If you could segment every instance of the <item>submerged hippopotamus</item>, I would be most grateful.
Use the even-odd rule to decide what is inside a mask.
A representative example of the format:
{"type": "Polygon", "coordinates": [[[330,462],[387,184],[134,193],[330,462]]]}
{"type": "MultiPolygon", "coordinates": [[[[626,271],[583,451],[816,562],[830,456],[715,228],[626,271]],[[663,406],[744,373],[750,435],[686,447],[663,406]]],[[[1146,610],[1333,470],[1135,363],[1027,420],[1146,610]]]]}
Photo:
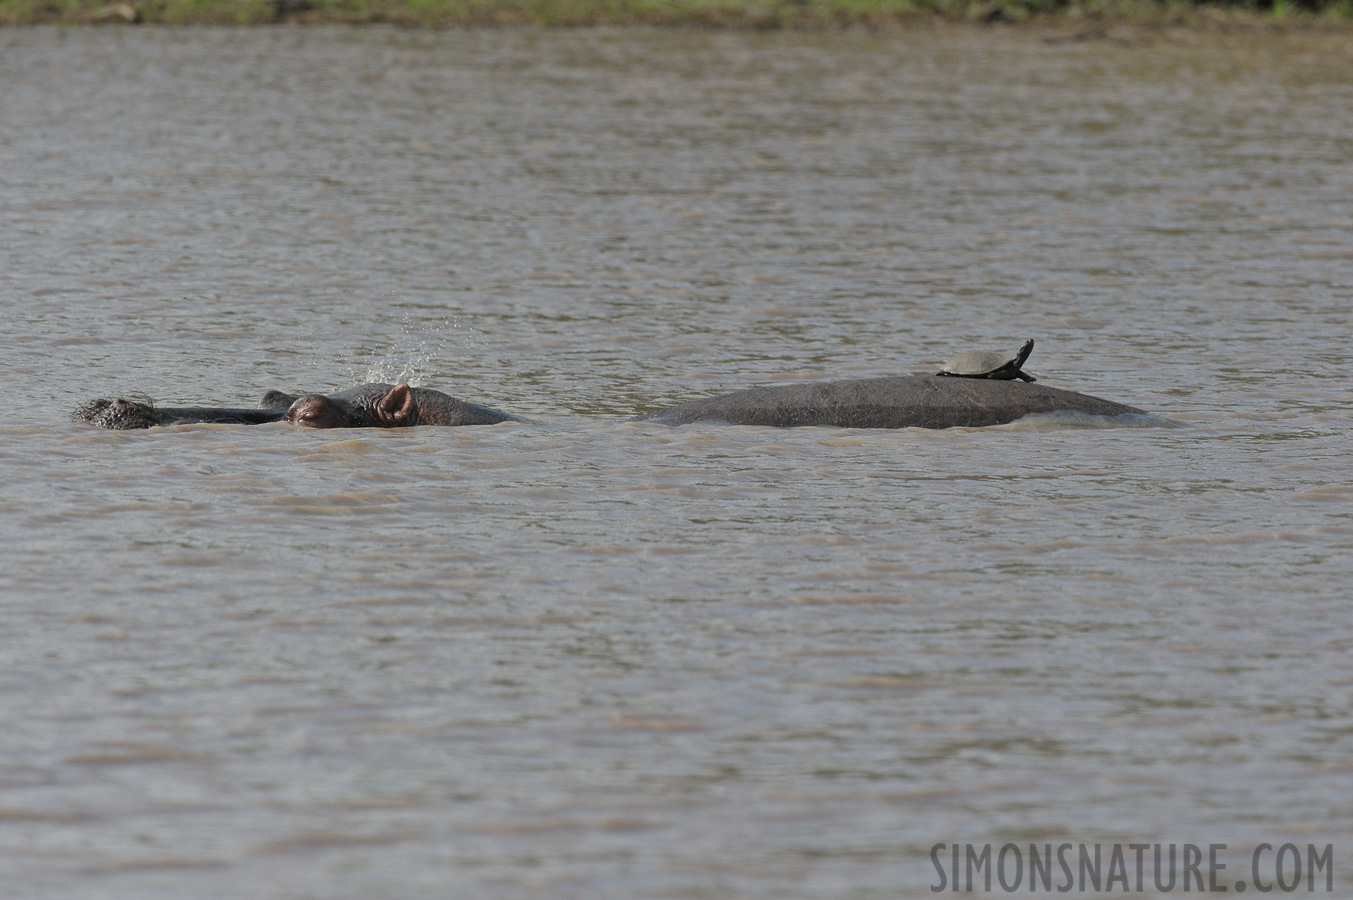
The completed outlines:
{"type": "Polygon", "coordinates": [[[521,418],[495,409],[461,400],[435,390],[400,384],[369,383],[329,395],[313,393],[294,396],[271,390],[259,401],[261,406],[277,409],[286,404],[284,420],[295,424],[323,428],[383,427],[488,425],[508,421],[526,421],[521,418]]]}
{"type": "MultiPolygon", "coordinates": [[[[993,380],[976,377],[908,376],[792,385],[745,390],[646,413],[632,421],[679,425],[698,423],[788,427],[817,425],[862,428],[924,428],[975,427],[1005,424],[1032,414],[1068,413],[1105,417],[1137,417],[1141,424],[1166,425],[1174,424],[1133,407],[1083,394],[1016,380],[993,380]]],[[[98,399],[76,411],[71,418],[110,429],[133,429],[164,425],[199,423],[255,424],[282,421],[313,427],[330,428],[483,425],[527,420],[484,406],[463,401],[434,390],[372,382],[333,394],[294,395],[272,390],[263,396],[257,409],[225,408],[167,408],[121,399],[98,399]]]]}
{"type": "Polygon", "coordinates": [[[933,376],[906,376],[805,384],[750,389],[662,409],[639,416],[634,421],[679,425],[698,423],[789,427],[814,425],[862,428],[893,428],[916,427],[938,429],[961,426],[972,427],[1005,424],[1035,413],[1073,412],[1100,416],[1147,415],[1140,409],[1078,393],[1015,380],[995,380],[933,376]]]}
{"type": "Polygon", "coordinates": [[[435,390],[400,384],[368,383],[329,395],[314,393],[293,396],[276,390],[265,393],[257,409],[204,407],[161,407],[120,398],[95,400],[75,411],[71,419],[111,429],[122,430],[167,425],[205,423],[230,424],[258,424],[281,421],[313,427],[330,428],[485,425],[524,419],[484,406],[463,401],[435,390]]]}
{"type": "Polygon", "coordinates": [[[235,408],[191,407],[166,408],[120,398],[111,399],[100,398],[81,406],[71,414],[72,421],[83,422],[114,430],[141,429],[164,425],[203,423],[242,424],[258,424],[280,420],[287,410],[235,408]]]}

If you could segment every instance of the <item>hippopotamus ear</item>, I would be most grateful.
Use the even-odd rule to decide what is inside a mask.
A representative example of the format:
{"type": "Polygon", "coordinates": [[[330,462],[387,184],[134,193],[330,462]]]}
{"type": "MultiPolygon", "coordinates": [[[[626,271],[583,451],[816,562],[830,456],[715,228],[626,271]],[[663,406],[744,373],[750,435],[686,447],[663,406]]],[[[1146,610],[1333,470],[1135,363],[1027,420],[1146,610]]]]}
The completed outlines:
{"type": "Polygon", "coordinates": [[[412,389],[407,383],[399,383],[377,404],[377,414],[383,427],[396,427],[416,424],[416,406],[412,389]]]}

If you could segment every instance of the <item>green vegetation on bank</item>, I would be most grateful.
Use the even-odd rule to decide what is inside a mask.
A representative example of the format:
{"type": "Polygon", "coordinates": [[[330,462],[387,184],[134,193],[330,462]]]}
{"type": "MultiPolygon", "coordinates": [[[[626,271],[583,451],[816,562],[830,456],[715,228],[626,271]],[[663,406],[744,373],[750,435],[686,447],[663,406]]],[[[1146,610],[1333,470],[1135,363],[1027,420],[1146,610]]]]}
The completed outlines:
{"type": "Polygon", "coordinates": [[[0,0],[0,24],[160,23],[167,24],[248,25],[282,22],[363,24],[374,23],[439,27],[484,24],[527,24],[564,26],[624,24],[813,28],[851,26],[879,26],[916,20],[983,21],[1100,21],[1151,24],[1209,25],[1353,23],[1353,0],[0,0]]]}

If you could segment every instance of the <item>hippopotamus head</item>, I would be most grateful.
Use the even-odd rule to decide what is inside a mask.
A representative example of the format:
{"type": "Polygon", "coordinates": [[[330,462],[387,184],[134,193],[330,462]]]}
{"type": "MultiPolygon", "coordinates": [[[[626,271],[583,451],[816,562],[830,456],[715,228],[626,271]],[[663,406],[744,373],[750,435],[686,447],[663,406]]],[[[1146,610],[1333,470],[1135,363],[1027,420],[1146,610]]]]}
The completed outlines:
{"type": "Polygon", "coordinates": [[[295,424],[320,428],[381,427],[401,427],[421,424],[414,389],[405,383],[395,385],[372,383],[330,395],[314,393],[302,395],[293,401],[285,416],[285,421],[295,424]]]}
{"type": "Polygon", "coordinates": [[[315,393],[298,396],[274,390],[266,392],[256,409],[216,407],[161,407],[120,398],[95,400],[77,409],[72,415],[73,420],[117,430],[149,428],[153,426],[204,423],[227,424],[261,424],[281,420],[312,427],[331,428],[483,425],[525,420],[494,409],[460,400],[435,390],[412,387],[405,383],[396,385],[373,383],[326,395],[315,393]]]}
{"type": "MultiPolygon", "coordinates": [[[[521,421],[516,417],[500,411],[454,398],[435,390],[412,387],[406,383],[397,384],[368,383],[334,394],[306,394],[294,399],[285,413],[285,422],[318,428],[401,427],[424,425],[456,426],[493,424],[506,421],[521,421]]],[[[288,395],[270,391],[264,398],[263,404],[278,403],[288,395]]]]}

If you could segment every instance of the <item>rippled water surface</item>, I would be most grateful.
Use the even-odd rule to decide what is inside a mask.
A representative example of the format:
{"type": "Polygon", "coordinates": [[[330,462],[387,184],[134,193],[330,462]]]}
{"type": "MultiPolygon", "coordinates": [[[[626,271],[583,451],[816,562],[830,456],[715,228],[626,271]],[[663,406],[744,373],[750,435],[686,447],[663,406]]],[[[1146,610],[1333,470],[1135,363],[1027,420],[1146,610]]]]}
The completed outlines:
{"type": "Polygon", "coordinates": [[[0,32],[0,864],[5,897],[328,897],[930,897],[934,842],[1334,842],[1338,890],[1353,890],[1353,447],[1348,439],[1353,328],[1353,43],[1346,36],[1157,34],[1078,42],[1061,33],[947,30],[868,35],[612,31],[16,30],[0,32]],[[930,372],[959,348],[1013,349],[1030,336],[1039,380],[1144,407],[1188,428],[1072,428],[1056,421],[950,432],[657,426],[626,423],[633,413],[754,384],[930,372]],[[117,434],[67,422],[71,408],[96,396],[249,406],[266,389],[324,389],[399,377],[531,417],[536,424],[379,432],[201,425],[117,434]]]}

